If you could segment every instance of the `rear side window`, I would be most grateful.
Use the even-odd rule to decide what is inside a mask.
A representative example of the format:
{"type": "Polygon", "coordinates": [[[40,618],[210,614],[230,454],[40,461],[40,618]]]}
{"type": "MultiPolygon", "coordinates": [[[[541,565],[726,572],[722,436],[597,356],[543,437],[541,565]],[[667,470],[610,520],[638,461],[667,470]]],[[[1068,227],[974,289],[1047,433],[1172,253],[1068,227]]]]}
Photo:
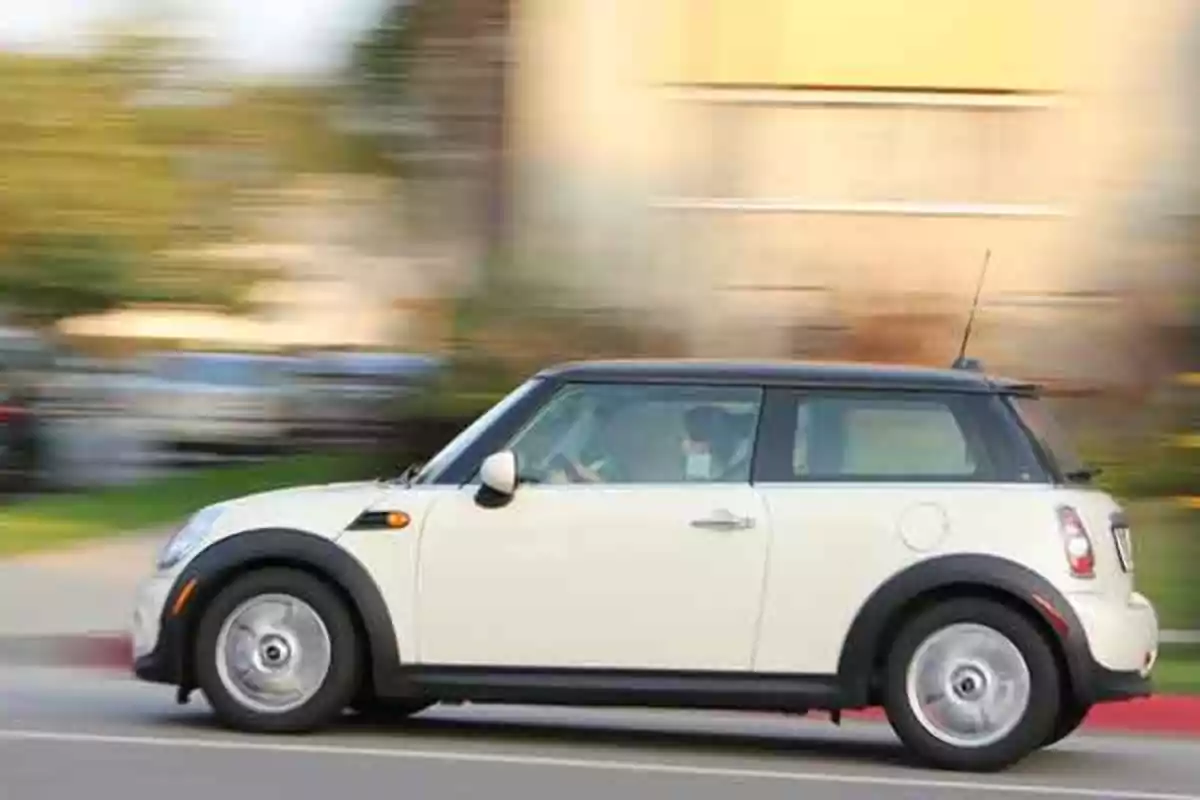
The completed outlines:
{"type": "Polygon", "coordinates": [[[764,438],[763,447],[776,451],[765,455],[758,480],[796,482],[824,481],[1027,482],[1041,478],[1035,459],[1022,456],[1013,445],[1015,426],[1007,425],[1005,412],[992,395],[971,395],[838,391],[783,391],[771,393],[767,421],[773,435],[764,438]]]}

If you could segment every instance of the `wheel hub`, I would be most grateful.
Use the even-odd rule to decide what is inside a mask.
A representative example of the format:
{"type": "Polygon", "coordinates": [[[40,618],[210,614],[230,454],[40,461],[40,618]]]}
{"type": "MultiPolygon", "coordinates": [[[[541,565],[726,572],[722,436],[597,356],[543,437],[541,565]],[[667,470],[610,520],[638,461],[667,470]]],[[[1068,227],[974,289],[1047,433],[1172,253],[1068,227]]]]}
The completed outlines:
{"type": "Polygon", "coordinates": [[[984,668],[974,664],[957,667],[952,673],[949,681],[950,685],[950,692],[957,700],[969,702],[977,702],[986,694],[989,683],[989,676],[984,668]]]}
{"type": "Polygon", "coordinates": [[[270,632],[260,638],[257,648],[260,664],[267,669],[278,669],[286,667],[291,660],[294,647],[286,636],[275,632],[270,632]]]}
{"type": "Polygon", "coordinates": [[[232,697],[245,707],[263,713],[283,713],[302,706],[318,692],[323,684],[332,662],[332,647],[330,635],[318,613],[303,600],[287,595],[270,594],[250,598],[237,607],[225,620],[218,636],[215,656],[219,678],[232,697]]]}
{"type": "Polygon", "coordinates": [[[933,633],[918,647],[909,663],[906,679],[906,691],[910,708],[920,725],[934,737],[955,747],[972,748],[986,747],[1001,740],[1014,730],[1024,716],[1031,699],[1031,679],[1029,669],[1021,652],[1014,643],[999,631],[975,623],[956,623],[933,633]]]}

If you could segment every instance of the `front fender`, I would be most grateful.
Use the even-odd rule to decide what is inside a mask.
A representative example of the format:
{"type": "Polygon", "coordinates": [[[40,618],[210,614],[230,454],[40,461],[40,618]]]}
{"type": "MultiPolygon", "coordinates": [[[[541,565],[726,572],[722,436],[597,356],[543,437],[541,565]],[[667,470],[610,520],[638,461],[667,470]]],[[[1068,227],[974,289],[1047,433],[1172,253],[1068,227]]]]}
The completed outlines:
{"type": "Polygon", "coordinates": [[[269,528],[242,532],[213,543],[191,560],[175,579],[162,613],[159,640],[153,660],[158,666],[156,680],[186,688],[194,687],[192,664],[194,635],[203,610],[211,599],[236,576],[253,569],[270,566],[290,566],[308,571],[326,581],[343,595],[360,625],[367,642],[369,659],[376,686],[382,686],[397,673],[399,654],[392,620],[380,591],[358,560],[334,543],[324,537],[294,529],[269,528]],[[195,585],[180,612],[174,613],[175,601],[193,580],[195,585]]]}

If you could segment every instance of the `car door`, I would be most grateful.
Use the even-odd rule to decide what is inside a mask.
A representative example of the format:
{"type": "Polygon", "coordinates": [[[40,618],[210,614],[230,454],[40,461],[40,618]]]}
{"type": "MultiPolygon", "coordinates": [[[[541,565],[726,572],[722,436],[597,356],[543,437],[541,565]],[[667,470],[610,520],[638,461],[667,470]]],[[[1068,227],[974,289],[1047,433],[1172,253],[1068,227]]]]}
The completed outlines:
{"type": "Polygon", "coordinates": [[[1007,452],[987,425],[990,395],[878,391],[771,389],[766,400],[762,436],[771,446],[761,448],[754,480],[764,499],[775,531],[756,669],[763,671],[827,674],[836,673],[844,639],[858,611],[880,584],[916,561],[954,546],[954,534],[980,530],[980,509],[995,508],[997,492],[1006,497],[1005,507],[1020,507],[1020,493],[1037,487],[1019,485],[1019,454],[1007,452]]]}
{"type": "Polygon", "coordinates": [[[576,384],[559,389],[509,444],[519,463],[519,486],[506,504],[481,503],[479,486],[470,483],[436,502],[421,535],[418,598],[418,659],[425,664],[557,668],[612,668],[674,670],[747,670],[752,664],[770,531],[761,501],[748,480],[761,392],[757,387],[576,384]],[[686,437],[687,423],[707,429],[692,436],[710,440],[700,443],[686,437]]]}

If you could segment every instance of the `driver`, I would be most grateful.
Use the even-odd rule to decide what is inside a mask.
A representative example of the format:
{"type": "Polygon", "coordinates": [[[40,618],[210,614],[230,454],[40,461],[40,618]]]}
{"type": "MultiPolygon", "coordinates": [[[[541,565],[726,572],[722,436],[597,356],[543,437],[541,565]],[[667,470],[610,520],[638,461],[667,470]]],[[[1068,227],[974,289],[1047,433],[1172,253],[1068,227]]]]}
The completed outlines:
{"type": "Polygon", "coordinates": [[[685,438],[682,443],[684,458],[684,480],[714,480],[725,474],[738,455],[737,436],[732,415],[717,406],[697,406],[685,412],[684,421],[685,438]]]}

